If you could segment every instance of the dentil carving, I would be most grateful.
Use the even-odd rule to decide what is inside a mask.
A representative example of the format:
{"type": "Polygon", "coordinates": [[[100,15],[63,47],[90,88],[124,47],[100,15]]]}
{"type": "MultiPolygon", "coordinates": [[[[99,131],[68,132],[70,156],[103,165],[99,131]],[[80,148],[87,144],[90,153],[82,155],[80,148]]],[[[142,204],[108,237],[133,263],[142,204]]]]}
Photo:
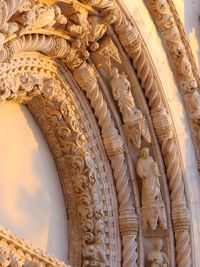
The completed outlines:
{"type": "Polygon", "coordinates": [[[146,125],[146,120],[143,115],[141,110],[136,107],[131,91],[131,87],[130,83],[124,74],[119,74],[118,69],[114,67],[111,71],[112,81],[111,79],[111,84],[113,96],[114,98],[118,103],[119,108],[122,115],[124,126],[128,136],[133,143],[134,144],[139,148],[141,144],[141,140],[142,136],[148,143],[152,140],[151,139],[147,124],[146,125]]]}
{"type": "Polygon", "coordinates": [[[138,175],[142,180],[142,209],[143,225],[145,230],[149,225],[152,230],[156,230],[156,229],[160,223],[161,229],[167,229],[166,213],[163,201],[161,194],[159,178],[160,174],[159,170],[158,165],[149,154],[149,148],[142,148],[140,154],[137,164],[136,170],[138,175]]]}
{"type": "Polygon", "coordinates": [[[150,263],[151,261],[151,267],[167,267],[169,263],[168,258],[168,257],[165,253],[161,251],[163,247],[163,241],[160,239],[158,239],[155,243],[154,245],[154,249],[148,254],[147,258],[150,263]]]}

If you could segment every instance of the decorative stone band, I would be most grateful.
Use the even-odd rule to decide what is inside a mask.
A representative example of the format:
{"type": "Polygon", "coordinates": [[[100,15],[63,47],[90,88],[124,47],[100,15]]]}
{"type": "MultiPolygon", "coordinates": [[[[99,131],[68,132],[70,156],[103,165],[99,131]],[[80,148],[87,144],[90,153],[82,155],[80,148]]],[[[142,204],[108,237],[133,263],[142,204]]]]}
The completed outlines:
{"type": "Polygon", "coordinates": [[[179,31],[181,38],[182,41],[185,47],[187,54],[188,57],[192,66],[193,72],[193,73],[195,77],[198,82],[199,86],[200,84],[200,75],[194,56],[191,47],[190,42],[185,31],[184,26],[180,19],[180,17],[178,13],[175,5],[173,1],[174,0],[167,0],[170,7],[170,9],[173,15],[174,19],[179,31]]]}
{"type": "Polygon", "coordinates": [[[151,114],[153,121],[153,123],[155,127],[156,135],[158,136],[159,140],[164,140],[173,137],[172,124],[170,120],[170,118],[166,112],[166,110],[165,108],[160,110],[154,111],[152,111],[151,114]]]}
{"type": "Polygon", "coordinates": [[[42,266],[47,267],[70,267],[70,266],[47,254],[40,249],[35,248],[31,245],[26,242],[25,241],[18,238],[9,231],[4,229],[3,227],[0,227],[0,266],[7,267],[17,267],[21,266],[28,267],[37,267],[42,266]]]}
{"type": "Polygon", "coordinates": [[[190,213],[182,207],[179,208],[181,209],[176,208],[176,210],[172,211],[173,215],[173,224],[176,231],[180,231],[180,230],[184,231],[185,230],[189,230],[191,227],[191,220],[190,213]]]}
{"type": "Polygon", "coordinates": [[[89,64],[85,62],[78,68],[74,72],[74,77],[81,89],[85,91],[87,96],[90,101],[93,108],[96,116],[98,120],[98,123],[101,128],[101,132],[106,152],[111,162],[111,165],[114,172],[114,176],[116,184],[116,190],[118,194],[119,210],[119,221],[122,239],[123,253],[122,252],[123,260],[123,267],[137,266],[137,240],[136,242],[137,233],[135,230],[135,222],[138,220],[135,212],[132,194],[131,189],[129,185],[129,178],[125,158],[123,141],[116,128],[109,109],[101,91],[98,84],[94,68],[89,64]],[[129,235],[127,235],[127,230],[123,230],[124,223],[126,220],[126,228],[128,227],[129,231],[129,235]],[[127,213],[126,211],[130,211],[127,213]]]}
{"type": "MultiPolygon", "coordinates": [[[[37,51],[49,56],[54,57],[64,57],[64,56],[68,57],[68,56],[73,57],[74,54],[73,51],[68,44],[64,39],[58,37],[50,36],[35,34],[32,34],[24,36],[14,39],[9,42],[6,43],[3,48],[0,52],[0,62],[3,62],[10,59],[15,55],[25,51],[37,51]]],[[[69,57],[68,59],[70,61],[69,57]]]]}
{"type": "Polygon", "coordinates": [[[123,209],[125,210],[121,210],[119,215],[120,217],[120,222],[119,220],[120,226],[120,231],[125,237],[125,235],[129,235],[135,233],[136,237],[139,230],[139,225],[137,217],[134,216],[133,211],[132,209],[123,209]]]}
{"type": "MultiPolygon", "coordinates": [[[[161,36],[166,45],[168,50],[168,54],[175,70],[175,74],[179,84],[180,91],[184,98],[186,107],[190,120],[192,128],[194,138],[197,144],[196,148],[199,168],[200,166],[200,102],[200,96],[198,86],[198,81],[195,77],[195,72],[197,78],[196,68],[193,67],[192,64],[196,65],[193,58],[189,57],[185,46],[186,40],[186,35],[183,36],[183,32],[179,31],[181,24],[180,19],[177,25],[177,17],[174,17],[174,15],[167,0],[145,0],[148,7],[157,26],[157,30],[161,32],[161,36]],[[185,42],[181,39],[184,37],[185,42]]],[[[175,14],[175,8],[171,0],[170,2],[175,14]]]]}
{"type": "MultiPolygon", "coordinates": [[[[101,9],[109,8],[112,9],[116,8],[118,11],[118,19],[114,26],[115,31],[122,45],[127,53],[133,61],[133,66],[137,73],[138,78],[140,81],[146,97],[149,101],[149,106],[151,110],[152,118],[154,114],[162,111],[162,121],[164,125],[159,124],[154,117],[154,126],[160,142],[165,163],[167,170],[167,174],[169,185],[171,201],[171,205],[174,207],[181,203],[187,212],[187,206],[183,174],[175,138],[174,138],[172,126],[168,122],[168,115],[165,109],[162,97],[160,91],[162,91],[159,84],[155,78],[157,75],[151,67],[151,63],[138,32],[134,22],[130,23],[123,12],[118,8],[115,1],[103,0],[93,1],[92,6],[101,9]],[[163,131],[164,126],[167,131],[167,136],[163,135],[163,131]],[[160,128],[162,132],[160,133],[160,128]]],[[[187,229],[180,231],[174,228],[176,241],[176,263],[178,267],[190,267],[192,263],[191,252],[191,248],[190,231],[187,229]]],[[[191,79],[187,79],[185,85],[191,84],[191,79]]],[[[187,69],[181,64],[183,70],[187,73],[187,69]]],[[[88,0],[83,0],[80,2],[86,3],[88,0]]],[[[152,1],[156,3],[158,1],[152,1]]],[[[176,216],[173,213],[172,216],[176,216]]]]}

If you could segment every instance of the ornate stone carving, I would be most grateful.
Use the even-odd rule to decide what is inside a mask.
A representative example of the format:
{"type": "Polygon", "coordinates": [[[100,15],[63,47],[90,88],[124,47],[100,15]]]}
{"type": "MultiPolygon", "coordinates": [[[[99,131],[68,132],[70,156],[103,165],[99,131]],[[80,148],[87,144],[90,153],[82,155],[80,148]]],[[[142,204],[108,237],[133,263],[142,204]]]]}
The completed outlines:
{"type": "MultiPolygon", "coordinates": [[[[199,146],[200,148],[199,131],[199,126],[193,118],[193,112],[189,106],[195,104],[189,103],[191,101],[187,101],[187,94],[193,94],[194,91],[198,93],[199,74],[198,77],[194,66],[193,68],[191,62],[196,65],[190,55],[191,55],[190,50],[188,56],[188,52],[185,35],[184,37],[185,45],[182,40],[183,32],[182,30],[182,36],[179,30],[181,23],[176,24],[177,18],[178,17],[174,18],[174,15],[171,10],[169,4],[167,0],[160,0],[156,1],[150,0],[145,0],[150,10],[157,25],[158,30],[162,33],[163,40],[167,44],[167,48],[171,59],[175,68],[176,76],[178,80],[179,84],[180,90],[185,99],[186,108],[187,108],[193,129],[194,136],[196,140],[197,144],[196,149],[197,151],[198,163],[200,167],[200,153],[199,146]],[[195,78],[194,73],[198,79],[195,78]]],[[[173,10],[175,9],[171,1],[170,2],[173,10]]],[[[198,109],[198,104],[197,102],[195,108],[198,109]]]]}
{"type": "Polygon", "coordinates": [[[66,171],[68,172],[73,182],[79,209],[78,208],[79,217],[80,217],[82,245],[82,256],[83,266],[87,266],[86,262],[89,256],[85,254],[85,251],[89,251],[93,248],[95,257],[100,257],[99,258],[90,259],[98,262],[101,257],[101,260],[102,266],[105,266],[107,261],[105,251],[105,231],[104,214],[99,197],[97,186],[97,177],[93,159],[87,151],[87,146],[85,138],[83,134],[80,130],[76,118],[75,109],[67,99],[62,94],[62,89],[60,88],[60,84],[55,83],[52,79],[44,79],[41,81],[42,87],[42,94],[51,101],[46,102],[48,115],[49,119],[56,130],[58,138],[61,143],[64,154],[66,171]],[[64,123],[57,123],[62,119],[64,123]],[[52,104],[54,108],[52,111],[52,104]],[[67,128],[65,125],[67,122],[67,128]]]}
{"type": "Polygon", "coordinates": [[[35,248],[31,245],[13,235],[12,233],[5,229],[1,227],[0,228],[0,265],[3,267],[20,267],[24,266],[31,267],[37,267],[42,266],[47,267],[69,267],[71,266],[67,265],[55,258],[46,254],[40,249],[35,248]]]}
{"type": "Polygon", "coordinates": [[[60,8],[56,5],[49,6],[49,5],[41,3],[39,4],[33,4],[32,2],[32,7],[30,8],[29,6],[21,7],[20,11],[24,13],[22,13],[21,21],[23,25],[26,27],[22,29],[21,34],[31,30],[42,28],[50,28],[56,24],[56,23],[63,24],[67,24],[67,19],[63,14],[62,16],[60,8]]]}
{"type": "MultiPolygon", "coordinates": [[[[186,216],[187,216],[188,212],[183,177],[183,171],[180,164],[180,159],[179,157],[175,139],[172,134],[170,121],[166,112],[160,92],[159,84],[155,78],[156,77],[149,61],[148,56],[143,46],[138,32],[135,25],[132,25],[127,19],[124,14],[120,13],[119,19],[115,25],[115,31],[125,50],[133,61],[133,65],[141,82],[141,84],[145,92],[146,99],[149,99],[149,105],[154,122],[156,121],[154,115],[158,113],[162,114],[162,121],[166,123],[165,128],[167,125],[167,135],[163,139],[163,134],[158,136],[167,170],[167,176],[168,176],[172,210],[172,217],[175,218],[177,212],[186,216]]],[[[175,220],[173,226],[174,226],[176,241],[177,252],[176,257],[177,266],[184,266],[184,263],[187,262],[187,266],[191,266],[191,247],[190,232],[189,228],[185,228],[180,231],[176,231],[175,220]],[[185,239],[185,243],[181,241],[185,239]],[[187,251],[187,253],[183,252],[187,251]]],[[[161,124],[154,123],[155,132],[159,132],[159,127],[164,128],[161,124]]],[[[99,7],[105,7],[107,0],[96,5],[99,7]]]]}
{"type": "Polygon", "coordinates": [[[92,245],[88,245],[84,250],[83,254],[85,259],[83,263],[82,267],[105,267],[106,265],[106,259],[105,254],[101,247],[97,248],[99,247],[92,245]]]}
{"type": "Polygon", "coordinates": [[[0,4],[0,51],[7,37],[11,34],[17,31],[19,28],[18,24],[15,22],[8,22],[8,21],[11,17],[23,3],[26,0],[6,0],[8,1],[2,0],[0,4]]]}
{"type": "Polygon", "coordinates": [[[122,115],[124,126],[126,132],[128,137],[137,148],[140,148],[141,142],[141,138],[143,137],[145,141],[149,143],[151,142],[151,138],[146,120],[143,115],[141,110],[136,107],[131,91],[131,87],[130,83],[124,74],[119,74],[118,69],[116,68],[112,68],[111,75],[112,76],[111,85],[112,89],[113,97],[118,103],[119,108],[122,115]]]}
{"type": "Polygon", "coordinates": [[[159,239],[155,241],[154,248],[148,255],[147,258],[150,263],[151,261],[151,267],[167,267],[169,263],[169,262],[167,254],[161,251],[163,246],[163,241],[160,239],[159,239]]]}
{"type": "Polygon", "coordinates": [[[104,37],[99,43],[99,47],[95,52],[91,53],[91,56],[93,61],[97,67],[101,67],[104,68],[110,73],[112,66],[112,60],[116,62],[121,63],[121,60],[118,49],[117,48],[110,37],[104,37]]]}
{"type": "MultiPolygon", "coordinates": [[[[69,23],[66,29],[70,32],[70,42],[58,37],[39,34],[29,34],[13,39],[5,44],[0,54],[0,61],[9,60],[15,55],[23,51],[37,51],[53,58],[62,58],[63,62],[73,71],[74,78],[80,87],[85,91],[97,118],[107,155],[110,159],[114,174],[119,205],[119,222],[123,248],[123,266],[137,266],[137,242],[138,222],[134,207],[129,175],[124,148],[124,142],[117,129],[106,102],[98,84],[96,72],[92,65],[85,62],[89,55],[88,48],[93,51],[100,51],[99,43],[106,32],[110,24],[113,24],[116,33],[125,50],[133,61],[133,65],[149,103],[154,126],[160,143],[167,170],[171,199],[173,226],[175,232],[177,255],[177,266],[191,266],[191,254],[190,223],[183,179],[183,174],[171,122],[166,108],[160,93],[161,89],[157,81],[156,76],[135,26],[130,23],[113,0],[82,0],[81,2],[89,4],[98,10],[99,14],[87,7],[84,16],[82,10],[76,14],[77,8],[74,9],[75,13],[68,19],[69,23]]],[[[76,193],[81,229],[81,242],[83,247],[82,262],[85,266],[106,266],[106,261],[105,228],[102,206],[98,206],[99,198],[95,197],[98,190],[96,173],[93,162],[85,146],[85,141],[81,130],[77,130],[77,126],[73,109],[70,104],[66,107],[62,97],[54,93],[56,86],[49,74],[43,73],[42,78],[35,74],[35,69],[31,67],[26,71],[22,71],[19,76],[16,72],[7,80],[1,76],[1,100],[13,100],[20,97],[24,101],[36,94],[44,95],[48,113],[62,147],[64,156],[59,159],[67,164],[62,163],[63,169],[67,172],[65,165],[70,164],[70,173],[76,193]],[[69,123],[69,127],[58,127],[58,122],[63,121],[69,123]],[[71,137],[70,142],[66,142],[66,135],[71,137]],[[68,117],[72,114],[73,119],[68,117]]],[[[181,59],[179,73],[183,79],[184,87],[191,89],[189,93],[197,92],[195,81],[186,77],[191,75],[191,67],[185,57],[181,59]]],[[[49,27],[55,20],[56,12],[53,16],[53,6],[48,6],[51,20],[45,21],[39,16],[34,27],[49,27]]],[[[177,43],[172,50],[174,59],[178,56],[182,57],[183,48],[177,43]]],[[[161,22],[162,27],[171,27],[171,16],[165,15],[168,23],[161,22]]],[[[172,33],[175,43],[178,39],[176,27],[172,33]]],[[[194,121],[198,116],[198,108],[193,109],[194,121]]],[[[31,10],[25,10],[25,14],[31,14],[31,10]]],[[[130,85],[125,89],[130,90],[130,85]]],[[[16,1],[18,5],[20,1],[16,1]]]]}
{"type": "Polygon", "coordinates": [[[140,156],[137,163],[137,172],[138,176],[142,179],[142,212],[143,226],[145,231],[149,225],[152,230],[154,230],[160,225],[160,227],[165,230],[167,229],[166,213],[165,208],[162,197],[159,179],[160,175],[159,169],[157,164],[149,154],[149,148],[142,148],[140,152],[140,156]]]}
{"type": "Polygon", "coordinates": [[[75,79],[81,88],[85,91],[87,96],[91,102],[91,106],[95,109],[95,114],[102,129],[102,135],[105,148],[108,156],[111,162],[112,167],[114,172],[114,176],[116,183],[116,189],[118,194],[119,208],[119,219],[120,229],[122,237],[123,253],[123,267],[127,266],[137,266],[137,245],[136,240],[138,228],[137,216],[134,209],[129,182],[126,163],[125,162],[123,143],[122,139],[114,125],[113,119],[112,119],[110,111],[99,87],[95,75],[95,69],[90,65],[84,62],[79,68],[74,71],[74,75],[75,79]]]}

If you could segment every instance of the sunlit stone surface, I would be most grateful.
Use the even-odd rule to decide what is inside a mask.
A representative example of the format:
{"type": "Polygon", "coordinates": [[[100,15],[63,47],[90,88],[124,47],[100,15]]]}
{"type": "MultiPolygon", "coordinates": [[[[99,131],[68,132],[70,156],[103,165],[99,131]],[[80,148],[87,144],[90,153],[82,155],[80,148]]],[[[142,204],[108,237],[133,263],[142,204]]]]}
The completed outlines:
{"type": "Polygon", "coordinates": [[[1,198],[0,205],[0,224],[4,227],[9,229],[15,234],[31,243],[35,246],[41,248],[51,254],[62,260],[67,260],[67,221],[63,196],[58,176],[51,153],[43,136],[31,115],[25,106],[21,106],[16,104],[2,104],[0,107],[0,119],[1,123],[0,132],[1,161],[0,176],[0,194],[1,198]]]}

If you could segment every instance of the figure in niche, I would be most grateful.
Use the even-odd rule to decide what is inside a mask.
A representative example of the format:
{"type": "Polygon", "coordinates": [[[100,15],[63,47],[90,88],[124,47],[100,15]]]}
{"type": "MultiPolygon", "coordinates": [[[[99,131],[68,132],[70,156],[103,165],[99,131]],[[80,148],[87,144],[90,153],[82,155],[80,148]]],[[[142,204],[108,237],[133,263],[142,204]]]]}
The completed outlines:
{"type": "Polygon", "coordinates": [[[141,144],[141,140],[142,136],[144,138],[146,142],[150,143],[151,139],[146,120],[143,115],[141,110],[136,107],[131,91],[131,87],[130,83],[124,74],[119,74],[119,72],[117,68],[112,68],[111,73],[112,78],[111,83],[112,91],[114,99],[118,102],[118,105],[123,119],[124,127],[128,136],[133,143],[134,144],[139,148],[141,144]]]}
{"type": "Polygon", "coordinates": [[[151,267],[167,267],[169,263],[168,258],[168,257],[165,253],[161,251],[163,247],[163,241],[160,239],[158,239],[155,243],[154,248],[155,249],[151,251],[147,257],[148,261],[152,262],[151,263],[151,267]]]}
{"type": "Polygon", "coordinates": [[[160,223],[161,229],[167,229],[166,217],[166,213],[164,205],[161,194],[159,178],[161,176],[159,170],[158,165],[149,154],[149,148],[142,148],[140,154],[137,164],[136,169],[138,175],[142,180],[142,220],[143,226],[145,230],[149,225],[152,230],[156,230],[156,229],[160,223]]]}

